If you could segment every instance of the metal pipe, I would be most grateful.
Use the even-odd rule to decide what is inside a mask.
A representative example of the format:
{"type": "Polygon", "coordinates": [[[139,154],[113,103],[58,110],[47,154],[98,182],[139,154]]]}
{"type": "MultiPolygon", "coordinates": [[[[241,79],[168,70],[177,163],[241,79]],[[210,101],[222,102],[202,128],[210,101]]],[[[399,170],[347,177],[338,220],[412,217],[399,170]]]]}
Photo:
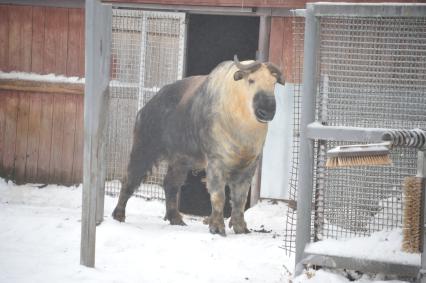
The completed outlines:
{"type": "Polygon", "coordinates": [[[313,122],[315,123],[310,123],[307,127],[307,132],[308,138],[313,139],[325,140],[334,141],[342,141],[363,142],[367,141],[372,142],[382,142],[382,136],[390,129],[380,128],[367,128],[357,127],[335,126],[327,126],[322,124],[318,122],[313,122]]]}
{"type": "Polygon", "coordinates": [[[339,3],[339,5],[330,5],[330,3],[317,3],[314,8],[314,12],[313,12],[315,16],[334,16],[339,15],[339,17],[351,17],[353,16],[358,17],[361,15],[365,17],[423,17],[426,13],[426,5],[424,4],[411,3],[407,4],[401,3],[392,3],[392,5],[388,5],[373,3],[363,3],[362,5],[350,3],[339,3]]]}

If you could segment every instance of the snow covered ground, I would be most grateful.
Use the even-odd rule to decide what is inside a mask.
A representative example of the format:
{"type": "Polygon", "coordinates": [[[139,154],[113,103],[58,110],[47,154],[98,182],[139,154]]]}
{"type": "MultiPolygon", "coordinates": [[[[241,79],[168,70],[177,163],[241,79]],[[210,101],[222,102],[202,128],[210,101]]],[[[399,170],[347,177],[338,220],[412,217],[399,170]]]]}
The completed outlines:
{"type": "MultiPolygon", "coordinates": [[[[236,235],[228,228],[227,237],[211,235],[200,217],[185,216],[184,219],[188,225],[184,227],[171,226],[162,219],[165,209],[162,202],[133,198],[128,202],[127,223],[118,223],[109,217],[117,199],[106,197],[105,210],[105,221],[97,228],[96,268],[87,268],[79,265],[81,202],[81,187],[63,187],[51,185],[40,189],[35,185],[16,186],[0,179],[0,277],[0,282],[154,282],[183,282],[187,283],[222,282],[296,282],[328,282],[337,283],[350,281],[342,273],[327,271],[309,271],[294,280],[290,274],[294,265],[292,259],[288,258],[282,248],[286,207],[283,203],[273,204],[267,201],[262,202],[246,212],[246,219],[253,232],[246,235],[236,235]]],[[[380,277],[372,278],[363,275],[357,282],[379,282],[380,277]]]]}

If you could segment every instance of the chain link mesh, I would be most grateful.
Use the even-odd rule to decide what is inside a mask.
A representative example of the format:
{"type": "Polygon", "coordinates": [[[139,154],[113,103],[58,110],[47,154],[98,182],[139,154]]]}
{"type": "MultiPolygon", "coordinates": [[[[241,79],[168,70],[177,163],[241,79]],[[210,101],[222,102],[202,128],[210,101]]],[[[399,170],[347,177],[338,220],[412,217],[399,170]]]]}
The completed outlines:
{"type": "MultiPolygon", "coordinates": [[[[133,139],[133,129],[137,111],[143,107],[155,94],[161,87],[178,79],[182,78],[182,70],[185,21],[184,15],[180,13],[150,12],[138,10],[113,8],[112,31],[112,68],[110,88],[107,142],[107,173],[106,194],[116,195],[120,192],[121,185],[125,177],[133,139]]],[[[139,189],[135,191],[135,196],[164,199],[164,193],[161,186],[167,170],[167,163],[161,162],[143,182],[139,189]]]]}
{"type": "MultiPolygon", "coordinates": [[[[405,129],[426,128],[426,18],[376,18],[354,17],[320,17],[320,24],[319,76],[320,82],[317,100],[318,119],[323,125],[405,129]]],[[[315,195],[314,240],[368,235],[376,231],[393,229],[402,226],[402,186],[404,177],[416,174],[416,149],[394,148],[391,154],[393,165],[381,167],[360,167],[328,169],[320,162],[317,167],[315,195]]],[[[345,142],[319,141],[317,148],[318,159],[324,158],[327,150],[339,145],[352,143],[345,142]]]]}
{"type": "MultiPolygon", "coordinates": [[[[377,18],[355,17],[321,17],[320,21],[319,80],[319,90],[316,100],[316,120],[325,125],[409,129],[426,127],[426,18],[377,18]]],[[[416,174],[416,150],[407,148],[393,149],[391,155],[393,166],[326,169],[325,164],[327,150],[338,145],[351,144],[351,142],[315,141],[314,150],[314,185],[312,223],[312,240],[332,239],[368,235],[376,231],[393,229],[402,225],[402,185],[404,177],[416,174]]],[[[295,252],[296,208],[299,156],[299,133],[301,84],[295,84],[293,152],[293,157],[289,185],[289,203],[286,222],[286,235],[284,246],[287,253],[295,252]]],[[[293,17],[293,80],[301,82],[303,60],[303,48],[304,18],[293,17]]]]}

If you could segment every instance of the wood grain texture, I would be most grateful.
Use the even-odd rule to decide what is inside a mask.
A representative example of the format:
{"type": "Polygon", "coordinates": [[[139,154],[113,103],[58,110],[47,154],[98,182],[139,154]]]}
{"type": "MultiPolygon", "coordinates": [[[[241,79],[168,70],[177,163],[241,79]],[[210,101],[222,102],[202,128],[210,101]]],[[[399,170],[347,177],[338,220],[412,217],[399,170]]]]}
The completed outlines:
{"type": "Polygon", "coordinates": [[[273,17],[271,24],[270,51],[270,61],[277,65],[281,69],[283,73],[284,78],[286,82],[294,83],[299,79],[294,77],[296,65],[295,67],[294,40],[294,34],[293,19],[289,17],[273,17]]]}
{"type": "Polygon", "coordinates": [[[285,17],[287,18],[283,18],[283,35],[282,50],[283,72],[284,76],[289,82],[294,83],[293,73],[294,74],[293,70],[294,66],[294,59],[293,36],[293,27],[292,18],[285,17]]]}
{"type": "Polygon", "coordinates": [[[37,81],[30,80],[12,79],[0,79],[0,90],[9,90],[16,91],[35,92],[50,93],[67,94],[74,94],[83,95],[84,91],[84,84],[78,83],[63,83],[59,82],[37,81]]]}
{"type": "Polygon", "coordinates": [[[72,177],[73,183],[81,183],[83,176],[83,159],[84,137],[84,97],[79,95],[76,99],[76,112],[77,110],[76,118],[76,132],[74,138],[74,142],[75,146],[73,164],[72,177]]]}
{"type": "Polygon", "coordinates": [[[18,70],[28,72],[31,70],[31,49],[32,27],[32,9],[28,6],[9,6],[8,14],[9,34],[9,39],[8,52],[9,55],[8,70],[18,70]]]}
{"type": "Polygon", "coordinates": [[[0,5],[0,70],[5,71],[9,71],[8,62],[9,62],[8,58],[10,57],[8,55],[9,51],[9,33],[8,12],[8,6],[4,5],[0,5]]]}
{"type": "Polygon", "coordinates": [[[5,96],[6,100],[5,105],[5,130],[3,162],[3,170],[4,168],[3,177],[9,178],[14,175],[15,157],[16,138],[18,111],[19,100],[19,96],[15,95],[6,94],[5,96]]]}
{"type": "Polygon", "coordinates": [[[15,174],[14,178],[16,183],[20,184],[25,183],[25,172],[27,156],[28,133],[29,111],[29,96],[24,93],[19,93],[18,117],[17,121],[16,140],[15,166],[15,174]]]}
{"type": "Polygon", "coordinates": [[[39,74],[43,73],[43,67],[45,32],[45,23],[46,7],[33,7],[32,31],[32,39],[31,56],[32,60],[31,67],[31,71],[35,73],[39,73],[39,74]]]}
{"type": "Polygon", "coordinates": [[[53,95],[43,95],[41,98],[42,110],[41,108],[40,129],[40,134],[39,155],[37,164],[37,179],[41,182],[47,183],[49,180],[50,157],[51,155],[52,133],[52,128],[53,120],[52,122],[53,112],[53,95]]]}
{"type": "Polygon", "coordinates": [[[62,163],[64,131],[64,122],[65,96],[55,94],[53,100],[53,105],[52,128],[52,138],[50,166],[49,170],[50,182],[56,183],[60,183],[61,179],[60,179],[62,172],[62,163]]]}
{"type": "Polygon", "coordinates": [[[27,182],[31,182],[33,183],[38,182],[37,175],[38,160],[39,156],[40,138],[41,121],[42,105],[42,96],[45,94],[39,93],[29,93],[30,99],[30,106],[29,115],[28,130],[27,153],[27,159],[25,169],[26,174],[25,179],[27,182]]]}
{"type": "Polygon", "coordinates": [[[66,69],[68,46],[67,48],[68,38],[68,9],[62,8],[52,8],[46,13],[45,26],[45,41],[43,68],[43,73],[66,74],[66,69]]]}
{"type": "Polygon", "coordinates": [[[282,70],[283,70],[282,50],[283,48],[283,28],[284,22],[282,17],[272,17],[271,24],[270,44],[269,57],[269,61],[270,61],[275,64],[282,70]]]}
{"type": "Polygon", "coordinates": [[[6,117],[5,113],[6,109],[6,96],[5,92],[1,91],[0,92],[0,174],[2,174],[3,170],[3,156],[5,148],[5,144],[4,146],[5,140],[5,129],[6,117]]]}
{"type": "Polygon", "coordinates": [[[67,70],[66,74],[69,76],[73,76],[84,77],[84,59],[85,61],[84,53],[84,13],[82,9],[69,9],[68,42],[67,66],[67,70]]]}
{"type": "Polygon", "coordinates": [[[77,97],[72,95],[65,95],[64,115],[65,119],[63,129],[64,133],[63,134],[62,161],[60,165],[61,169],[59,172],[59,178],[60,182],[64,184],[69,185],[73,183],[72,176],[73,164],[75,153],[75,145],[76,123],[77,108],[76,103],[77,97]]]}
{"type": "MultiPolygon", "coordinates": [[[[82,182],[83,136],[83,102],[84,84],[59,83],[0,79],[0,175],[20,182],[24,180],[29,182],[70,184],[82,182]]],[[[62,75],[84,77],[85,67],[84,41],[85,15],[83,8],[62,8],[0,4],[0,71],[11,71],[32,72],[42,74],[52,73],[62,75]]]]}

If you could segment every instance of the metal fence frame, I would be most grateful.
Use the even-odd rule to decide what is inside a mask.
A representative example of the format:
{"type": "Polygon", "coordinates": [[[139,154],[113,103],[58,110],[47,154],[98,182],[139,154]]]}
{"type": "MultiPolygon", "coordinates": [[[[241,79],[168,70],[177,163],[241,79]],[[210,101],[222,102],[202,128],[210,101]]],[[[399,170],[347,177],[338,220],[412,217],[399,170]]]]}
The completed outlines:
{"type": "MultiPolygon", "coordinates": [[[[367,140],[372,142],[381,140],[383,133],[390,129],[331,126],[325,126],[315,120],[316,97],[318,84],[317,79],[320,25],[319,17],[330,16],[365,17],[426,17],[426,5],[420,4],[355,4],[334,4],[319,3],[315,4],[307,4],[305,19],[305,38],[303,76],[303,94],[301,103],[300,146],[298,189],[297,200],[296,255],[296,274],[301,274],[304,264],[308,263],[331,267],[346,268],[370,272],[376,272],[395,273],[408,276],[417,276],[421,267],[386,263],[359,259],[329,257],[325,255],[310,255],[305,252],[305,246],[311,242],[311,224],[314,171],[314,144],[315,140],[363,142],[367,140]]],[[[425,251],[422,256],[422,268],[426,265],[425,251]]]]}

